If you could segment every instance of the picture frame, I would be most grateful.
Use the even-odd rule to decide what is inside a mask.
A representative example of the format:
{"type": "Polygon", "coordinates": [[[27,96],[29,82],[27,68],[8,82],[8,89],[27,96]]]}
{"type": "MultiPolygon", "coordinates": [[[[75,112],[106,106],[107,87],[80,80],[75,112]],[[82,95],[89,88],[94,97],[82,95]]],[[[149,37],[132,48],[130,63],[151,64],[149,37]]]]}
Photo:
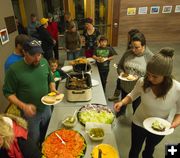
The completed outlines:
{"type": "Polygon", "coordinates": [[[176,5],[175,9],[175,13],[180,13],[180,5],[176,5]]]}
{"type": "Polygon", "coordinates": [[[163,6],[162,13],[171,13],[172,11],[172,6],[163,6]]]}
{"type": "Polygon", "coordinates": [[[0,32],[0,38],[2,45],[7,44],[5,43],[9,42],[9,37],[8,32],[6,27],[5,29],[1,29],[0,32]]]}
{"type": "Polygon", "coordinates": [[[138,12],[138,14],[147,14],[148,8],[149,7],[139,7],[138,12]]]}
{"type": "Polygon", "coordinates": [[[127,8],[127,15],[135,15],[136,13],[136,8],[127,8]]]}
{"type": "Polygon", "coordinates": [[[160,6],[152,6],[150,9],[150,14],[159,14],[160,6]]]}

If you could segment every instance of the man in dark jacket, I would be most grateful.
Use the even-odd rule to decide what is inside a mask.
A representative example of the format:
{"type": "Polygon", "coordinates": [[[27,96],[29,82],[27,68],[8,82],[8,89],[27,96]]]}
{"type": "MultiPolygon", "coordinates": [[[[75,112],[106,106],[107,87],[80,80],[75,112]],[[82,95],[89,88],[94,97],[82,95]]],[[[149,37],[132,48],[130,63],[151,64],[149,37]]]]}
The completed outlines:
{"type": "Polygon", "coordinates": [[[47,29],[48,25],[48,19],[44,18],[43,17],[40,21],[41,25],[38,29],[39,38],[42,42],[42,48],[44,52],[44,57],[49,61],[52,57],[53,59],[53,48],[56,42],[55,39],[54,41],[47,29]]]}

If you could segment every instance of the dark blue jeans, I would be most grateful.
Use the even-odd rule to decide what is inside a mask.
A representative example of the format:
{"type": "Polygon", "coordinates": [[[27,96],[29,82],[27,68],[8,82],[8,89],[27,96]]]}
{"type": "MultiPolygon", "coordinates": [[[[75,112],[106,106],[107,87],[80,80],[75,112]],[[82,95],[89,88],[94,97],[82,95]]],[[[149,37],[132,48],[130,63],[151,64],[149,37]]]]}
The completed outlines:
{"type": "Polygon", "coordinates": [[[153,153],[155,149],[155,146],[160,143],[160,142],[164,137],[165,136],[156,135],[149,132],[145,129],[132,123],[131,130],[131,146],[129,154],[129,158],[139,158],[139,154],[142,148],[144,142],[145,140],[145,148],[142,154],[142,158],[153,158],[153,153]]]}
{"type": "Polygon", "coordinates": [[[31,117],[24,116],[28,123],[28,129],[29,133],[28,134],[37,145],[41,144],[44,140],[48,126],[50,120],[51,114],[51,107],[46,106],[44,110],[45,111],[39,112],[37,112],[35,116],[31,117]]]}
{"type": "Polygon", "coordinates": [[[99,73],[100,75],[101,81],[103,88],[104,92],[105,92],[107,80],[108,75],[109,71],[109,69],[107,69],[97,68],[99,69],[99,73]]]}

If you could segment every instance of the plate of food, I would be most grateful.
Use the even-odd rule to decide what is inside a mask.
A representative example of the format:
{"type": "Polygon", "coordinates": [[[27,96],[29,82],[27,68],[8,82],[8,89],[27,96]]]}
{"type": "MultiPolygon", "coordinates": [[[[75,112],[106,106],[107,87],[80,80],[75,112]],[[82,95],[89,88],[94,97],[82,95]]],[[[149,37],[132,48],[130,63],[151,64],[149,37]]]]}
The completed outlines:
{"type": "Polygon", "coordinates": [[[87,145],[85,140],[83,136],[78,132],[74,130],[66,129],[60,129],[53,132],[49,135],[46,138],[42,145],[42,150],[43,158],[61,158],[59,157],[66,158],[83,158],[85,154],[87,145]],[[64,145],[59,138],[59,137],[66,143],[64,145]]]}
{"type": "Polygon", "coordinates": [[[138,76],[136,75],[128,74],[123,72],[122,71],[118,77],[120,79],[126,81],[134,81],[138,79],[138,76]]]}
{"type": "Polygon", "coordinates": [[[84,126],[85,126],[86,122],[92,122],[108,124],[112,124],[114,120],[115,116],[111,109],[106,106],[107,105],[95,104],[88,104],[83,106],[79,109],[79,110],[77,114],[78,121],[84,126]]]}
{"type": "Polygon", "coordinates": [[[67,72],[74,70],[73,69],[72,65],[67,65],[69,66],[63,66],[61,69],[62,71],[67,72]]]}
{"type": "Polygon", "coordinates": [[[102,63],[108,60],[108,58],[106,57],[99,57],[99,61],[98,59],[97,62],[102,63]]]}
{"type": "Polygon", "coordinates": [[[148,118],[143,121],[143,125],[145,129],[154,134],[159,135],[168,135],[174,132],[174,128],[169,128],[171,127],[171,123],[164,119],[156,117],[151,117],[149,118],[148,118]]]}
{"type": "Polygon", "coordinates": [[[120,158],[117,150],[112,146],[108,144],[100,144],[96,146],[93,148],[93,149],[91,154],[92,158],[120,158]]]}
{"type": "Polygon", "coordinates": [[[46,95],[41,98],[41,102],[46,105],[50,105],[49,106],[58,104],[59,103],[63,100],[64,96],[64,94],[57,94],[54,92],[52,92],[46,95]]]}

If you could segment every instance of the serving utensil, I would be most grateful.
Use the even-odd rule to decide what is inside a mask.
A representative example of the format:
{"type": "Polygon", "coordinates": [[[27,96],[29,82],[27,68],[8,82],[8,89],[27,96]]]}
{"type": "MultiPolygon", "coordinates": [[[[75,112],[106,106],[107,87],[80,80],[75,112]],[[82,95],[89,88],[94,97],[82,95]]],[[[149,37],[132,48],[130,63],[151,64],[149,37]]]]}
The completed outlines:
{"type": "Polygon", "coordinates": [[[73,114],[73,115],[70,120],[72,123],[74,118],[75,120],[75,116],[77,112],[77,108],[74,113],[73,114]]]}
{"type": "Polygon", "coordinates": [[[58,133],[55,133],[55,134],[61,141],[61,143],[65,145],[66,143],[61,137],[58,133]]]}

